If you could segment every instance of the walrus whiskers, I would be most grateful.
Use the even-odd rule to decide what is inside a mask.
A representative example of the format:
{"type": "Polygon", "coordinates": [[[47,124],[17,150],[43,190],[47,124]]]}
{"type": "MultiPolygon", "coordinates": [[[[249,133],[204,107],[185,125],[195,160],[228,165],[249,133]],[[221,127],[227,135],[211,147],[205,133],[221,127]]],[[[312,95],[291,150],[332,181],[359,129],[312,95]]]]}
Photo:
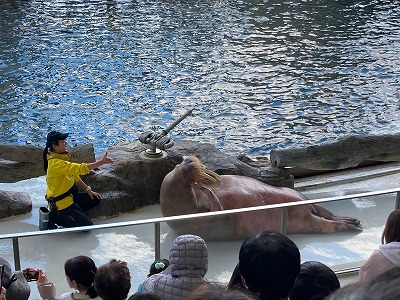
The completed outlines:
{"type": "Polygon", "coordinates": [[[209,182],[214,183],[218,182],[220,180],[220,176],[216,173],[208,169],[202,164],[198,158],[194,156],[190,156],[190,158],[192,162],[193,171],[192,178],[193,176],[195,182],[201,183],[205,183],[209,182]]]}

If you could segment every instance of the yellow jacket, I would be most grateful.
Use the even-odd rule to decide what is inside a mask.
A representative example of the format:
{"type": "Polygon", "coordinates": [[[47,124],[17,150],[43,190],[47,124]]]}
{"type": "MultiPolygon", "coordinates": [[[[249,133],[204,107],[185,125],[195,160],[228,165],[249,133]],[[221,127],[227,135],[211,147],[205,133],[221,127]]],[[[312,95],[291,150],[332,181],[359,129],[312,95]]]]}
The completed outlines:
{"type": "MultiPolygon", "coordinates": [[[[80,180],[80,175],[84,175],[89,173],[90,171],[86,163],[74,163],[70,162],[71,155],[68,152],[60,154],[52,152],[48,152],[47,157],[48,162],[48,166],[46,178],[47,185],[46,194],[47,198],[54,197],[58,196],[68,191],[74,184],[80,180]]],[[[63,199],[56,202],[56,205],[59,210],[65,209],[73,203],[73,200],[71,196],[68,196],[63,199]]]]}

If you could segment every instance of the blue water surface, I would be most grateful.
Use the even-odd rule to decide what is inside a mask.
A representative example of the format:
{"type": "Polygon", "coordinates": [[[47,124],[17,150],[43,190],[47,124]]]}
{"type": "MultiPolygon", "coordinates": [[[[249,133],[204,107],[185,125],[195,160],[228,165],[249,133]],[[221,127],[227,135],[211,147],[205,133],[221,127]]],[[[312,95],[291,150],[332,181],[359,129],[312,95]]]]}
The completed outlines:
{"type": "Polygon", "coordinates": [[[400,6],[398,1],[352,1],[304,0],[289,1],[271,0],[205,1],[181,0],[86,0],[2,0],[0,6],[0,143],[44,145],[47,132],[54,129],[71,132],[71,144],[93,143],[97,152],[120,142],[136,140],[139,135],[147,130],[160,131],[193,107],[193,113],[169,133],[174,140],[187,139],[211,143],[229,154],[266,155],[272,150],[329,142],[349,134],[396,133],[400,132],[400,6]]]}

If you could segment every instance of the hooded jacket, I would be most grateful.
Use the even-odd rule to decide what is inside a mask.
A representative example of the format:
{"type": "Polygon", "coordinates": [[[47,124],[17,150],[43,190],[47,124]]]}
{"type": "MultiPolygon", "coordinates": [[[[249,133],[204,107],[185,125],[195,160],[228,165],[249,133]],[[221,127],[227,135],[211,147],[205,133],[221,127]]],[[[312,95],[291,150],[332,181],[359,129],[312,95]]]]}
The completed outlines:
{"type": "Polygon", "coordinates": [[[358,280],[359,281],[369,280],[395,267],[400,267],[400,242],[392,242],[387,244],[381,244],[378,249],[374,251],[368,259],[364,263],[360,269],[358,280]]]}
{"type": "Polygon", "coordinates": [[[144,281],[144,287],[145,291],[155,292],[164,300],[177,300],[186,299],[190,293],[200,285],[209,282],[204,277],[208,270],[208,251],[205,241],[200,237],[193,235],[181,235],[175,239],[171,247],[169,258],[170,265],[162,272],[151,276],[144,281]]]}

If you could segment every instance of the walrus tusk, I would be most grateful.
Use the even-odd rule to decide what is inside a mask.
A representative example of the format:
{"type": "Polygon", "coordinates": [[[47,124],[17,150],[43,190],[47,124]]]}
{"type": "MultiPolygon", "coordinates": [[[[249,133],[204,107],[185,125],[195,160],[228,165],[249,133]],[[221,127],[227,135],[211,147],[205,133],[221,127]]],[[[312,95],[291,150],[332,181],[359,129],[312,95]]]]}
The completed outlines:
{"type": "Polygon", "coordinates": [[[217,181],[221,180],[220,176],[218,174],[211,170],[207,169],[205,169],[205,173],[212,176],[214,178],[214,182],[217,181]]]}
{"type": "Polygon", "coordinates": [[[218,198],[212,190],[202,184],[195,183],[191,185],[193,186],[191,187],[196,187],[203,191],[207,196],[207,201],[200,201],[194,194],[196,204],[200,207],[205,207],[207,212],[208,211],[214,211],[223,210],[223,208],[218,198]]]}
{"type": "Polygon", "coordinates": [[[202,182],[206,179],[214,183],[219,181],[220,179],[219,175],[212,171],[206,169],[202,174],[203,179],[201,180],[202,182]]]}

